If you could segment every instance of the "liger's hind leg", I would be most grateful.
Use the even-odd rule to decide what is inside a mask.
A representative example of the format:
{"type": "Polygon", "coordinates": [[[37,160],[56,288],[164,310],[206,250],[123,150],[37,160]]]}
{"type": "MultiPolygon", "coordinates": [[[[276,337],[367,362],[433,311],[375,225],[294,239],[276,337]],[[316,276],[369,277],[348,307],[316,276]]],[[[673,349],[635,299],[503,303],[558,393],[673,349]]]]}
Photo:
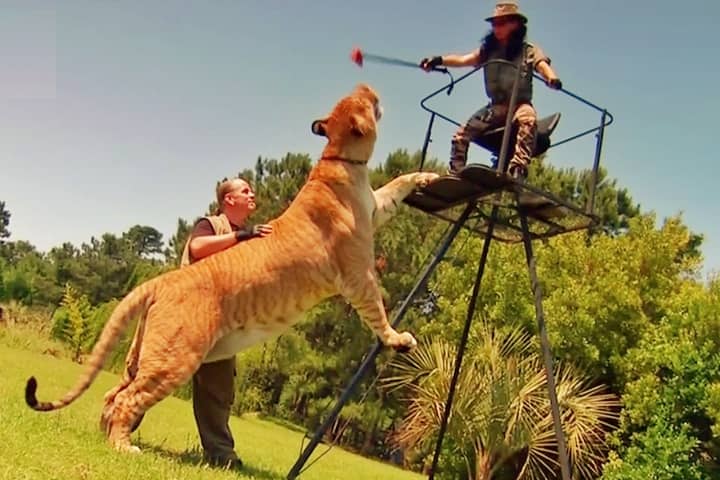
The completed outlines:
{"type": "MultiPolygon", "coordinates": [[[[168,396],[180,386],[188,381],[199,365],[209,346],[202,342],[210,340],[188,335],[181,327],[187,323],[177,316],[172,329],[168,329],[168,325],[161,322],[154,323],[148,322],[144,345],[141,350],[134,376],[131,382],[116,394],[107,429],[109,439],[114,448],[121,451],[140,451],[136,448],[130,444],[130,435],[148,409],[168,396]]],[[[156,314],[160,315],[169,313],[156,310],[156,314]]],[[[131,377],[133,371],[129,369],[131,377]]]]}
{"type": "Polygon", "coordinates": [[[145,319],[143,339],[136,355],[129,359],[136,360],[133,367],[127,369],[132,380],[125,388],[117,391],[107,425],[108,438],[113,447],[119,451],[136,452],[140,451],[130,443],[131,431],[138,426],[140,421],[147,410],[168,396],[180,386],[189,381],[210,348],[213,336],[207,332],[213,331],[211,325],[217,324],[220,312],[211,297],[195,297],[187,301],[192,304],[192,308],[179,312],[171,300],[154,304],[149,310],[145,319]],[[193,325],[197,330],[197,334],[193,335],[186,326],[193,325]],[[206,321],[206,328],[200,327],[206,321]],[[163,320],[172,317],[172,321],[163,320]]]}
{"type": "Polygon", "coordinates": [[[118,394],[126,388],[133,380],[133,379],[126,370],[121,382],[116,386],[105,394],[104,399],[104,404],[100,419],[100,429],[107,435],[109,432],[109,422],[115,407],[115,400],[118,394]]]}
{"type": "MultiPolygon", "coordinates": [[[[109,433],[109,423],[115,407],[115,400],[118,394],[130,385],[133,380],[126,371],[122,382],[111,390],[106,393],[104,406],[101,415],[100,424],[100,428],[107,436],[109,433]]],[[[141,414],[134,422],[131,428],[131,432],[134,432],[139,426],[145,414],[141,414]]]]}
{"type": "MultiPolygon", "coordinates": [[[[109,433],[108,428],[108,423],[112,415],[115,404],[115,398],[119,392],[127,388],[137,375],[139,358],[140,346],[142,341],[145,323],[143,318],[137,328],[125,360],[126,365],[121,382],[111,390],[106,393],[104,397],[104,406],[101,414],[100,425],[101,430],[107,434],[109,433]]],[[[143,416],[141,415],[137,421],[133,425],[132,431],[135,431],[139,426],[143,416]]]]}
{"type": "Polygon", "coordinates": [[[188,380],[194,371],[186,368],[186,363],[182,367],[183,372],[164,369],[156,370],[140,370],[136,378],[125,388],[116,395],[108,423],[107,430],[109,440],[114,448],[120,451],[136,452],[140,450],[131,444],[130,435],[137,426],[147,410],[168,396],[176,389],[188,380]]]}

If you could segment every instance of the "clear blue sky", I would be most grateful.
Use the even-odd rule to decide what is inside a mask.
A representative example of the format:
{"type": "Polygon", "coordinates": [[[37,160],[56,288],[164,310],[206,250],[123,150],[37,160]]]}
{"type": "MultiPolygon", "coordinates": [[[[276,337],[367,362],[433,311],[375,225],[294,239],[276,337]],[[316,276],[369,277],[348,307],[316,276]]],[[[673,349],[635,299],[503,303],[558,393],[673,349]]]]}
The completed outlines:
{"type": "MultiPolygon", "coordinates": [[[[404,0],[349,2],[322,0],[307,2],[244,0],[123,2],[66,0],[61,2],[3,1],[0,28],[0,194],[11,212],[11,239],[26,239],[44,251],[65,241],[79,244],[107,232],[119,234],[135,224],[153,225],[169,238],[179,217],[194,218],[211,202],[216,180],[253,165],[258,155],[277,157],[289,151],[318,155],[324,142],[310,133],[310,121],[323,115],[359,81],[369,82],[380,92],[385,109],[374,162],[381,161],[394,148],[421,149],[428,118],[417,103],[423,96],[444,84],[446,77],[408,68],[369,64],[360,69],[349,61],[350,48],[357,45],[369,52],[417,61],[426,55],[473,50],[488,28],[482,19],[492,10],[493,2],[404,0]]],[[[607,132],[602,162],[621,185],[629,188],[635,200],[662,217],[681,212],[691,228],[704,234],[705,271],[720,270],[720,207],[716,186],[718,179],[717,113],[720,109],[718,53],[715,32],[720,3],[708,0],[684,8],[680,2],[525,0],[521,5],[530,18],[530,38],[547,51],[566,88],[608,108],[617,119],[607,132]]],[[[536,104],[541,115],[562,110],[564,114],[555,139],[592,126],[600,118],[537,82],[536,104]]],[[[440,96],[432,104],[461,121],[485,102],[480,74],[461,83],[452,97],[440,96]]],[[[559,166],[590,167],[594,138],[590,138],[552,151],[550,161],[559,166]]],[[[439,123],[430,154],[446,159],[453,127],[439,123]]],[[[485,161],[485,153],[477,148],[470,153],[471,161],[485,161]]]]}

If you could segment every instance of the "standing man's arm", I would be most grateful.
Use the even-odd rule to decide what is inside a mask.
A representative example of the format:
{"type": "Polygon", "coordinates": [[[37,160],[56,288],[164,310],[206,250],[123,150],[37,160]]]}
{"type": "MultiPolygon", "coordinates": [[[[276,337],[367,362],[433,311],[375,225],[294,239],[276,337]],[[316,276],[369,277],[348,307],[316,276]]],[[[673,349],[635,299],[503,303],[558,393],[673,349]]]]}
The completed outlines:
{"type": "Polygon", "coordinates": [[[193,259],[198,260],[233,246],[242,241],[258,236],[266,236],[272,232],[272,226],[263,224],[221,235],[215,235],[211,223],[206,219],[202,219],[196,226],[191,234],[191,238],[189,246],[190,253],[193,259]]]}
{"type": "Polygon", "coordinates": [[[215,235],[214,231],[210,222],[206,219],[202,219],[196,225],[191,234],[191,238],[189,246],[189,250],[192,257],[196,261],[230,247],[238,243],[236,236],[236,232],[232,232],[227,234],[215,235]]]}

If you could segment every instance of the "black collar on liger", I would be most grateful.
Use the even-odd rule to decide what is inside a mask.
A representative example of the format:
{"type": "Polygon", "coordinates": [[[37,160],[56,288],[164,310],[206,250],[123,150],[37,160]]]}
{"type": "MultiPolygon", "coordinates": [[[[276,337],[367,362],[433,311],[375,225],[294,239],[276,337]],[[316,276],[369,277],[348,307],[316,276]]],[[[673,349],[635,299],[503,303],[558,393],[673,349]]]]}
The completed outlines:
{"type": "Polygon", "coordinates": [[[332,156],[323,156],[319,159],[323,160],[327,160],[340,161],[352,164],[361,165],[366,165],[367,161],[348,158],[347,158],[334,155],[332,156]]]}

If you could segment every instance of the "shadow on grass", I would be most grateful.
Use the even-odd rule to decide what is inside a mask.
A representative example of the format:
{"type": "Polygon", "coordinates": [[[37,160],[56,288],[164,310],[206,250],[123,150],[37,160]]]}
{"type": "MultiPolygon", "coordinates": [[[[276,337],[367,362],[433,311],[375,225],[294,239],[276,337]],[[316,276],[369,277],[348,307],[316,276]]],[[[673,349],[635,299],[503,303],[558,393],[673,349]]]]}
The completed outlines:
{"type": "MultiPolygon", "coordinates": [[[[181,452],[169,450],[161,446],[148,444],[139,441],[138,445],[142,451],[149,452],[172,461],[203,468],[208,465],[203,459],[202,452],[198,449],[185,450],[181,452]]],[[[243,461],[243,467],[232,469],[230,471],[240,474],[247,475],[260,480],[284,480],[285,476],[278,473],[261,468],[255,467],[243,461]]],[[[219,472],[224,470],[220,467],[216,467],[219,472]]]]}
{"type": "Polygon", "coordinates": [[[294,431],[303,435],[307,434],[312,436],[313,432],[306,429],[298,425],[286,420],[271,416],[261,413],[246,413],[238,416],[239,418],[244,419],[250,419],[254,418],[280,426],[292,431],[294,431]]]}

